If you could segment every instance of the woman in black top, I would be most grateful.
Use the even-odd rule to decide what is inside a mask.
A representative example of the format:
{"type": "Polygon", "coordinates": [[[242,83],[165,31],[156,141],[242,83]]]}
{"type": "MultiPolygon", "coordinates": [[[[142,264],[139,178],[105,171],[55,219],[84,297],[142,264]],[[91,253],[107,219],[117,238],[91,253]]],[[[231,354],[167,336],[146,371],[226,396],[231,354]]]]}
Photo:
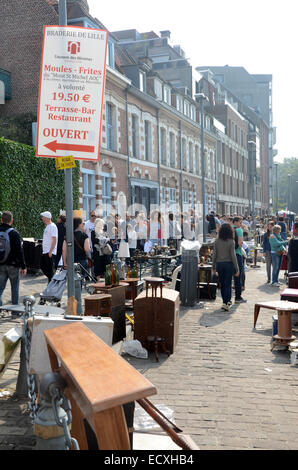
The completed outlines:
{"type": "MultiPolygon", "coordinates": [[[[88,271],[88,259],[90,256],[90,245],[88,236],[84,230],[84,224],[81,218],[73,218],[74,238],[74,263],[80,263],[88,271]]],[[[63,256],[64,266],[66,266],[66,243],[64,240],[63,249],[63,256]]]]}

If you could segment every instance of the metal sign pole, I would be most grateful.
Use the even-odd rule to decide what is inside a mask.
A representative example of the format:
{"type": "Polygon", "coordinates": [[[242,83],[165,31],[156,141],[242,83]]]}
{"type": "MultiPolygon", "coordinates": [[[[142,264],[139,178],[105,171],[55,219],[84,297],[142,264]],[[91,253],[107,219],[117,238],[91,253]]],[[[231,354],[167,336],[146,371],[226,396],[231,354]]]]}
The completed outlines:
{"type": "MultiPolygon", "coordinates": [[[[73,222],[73,203],[72,180],[72,168],[64,170],[65,174],[65,194],[66,216],[66,232],[67,254],[67,277],[68,295],[68,299],[74,298],[75,294],[74,269],[74,245],[73,222]]],[[[59,26],[67,25],[67,0],[59,0],[59,26]]]]}

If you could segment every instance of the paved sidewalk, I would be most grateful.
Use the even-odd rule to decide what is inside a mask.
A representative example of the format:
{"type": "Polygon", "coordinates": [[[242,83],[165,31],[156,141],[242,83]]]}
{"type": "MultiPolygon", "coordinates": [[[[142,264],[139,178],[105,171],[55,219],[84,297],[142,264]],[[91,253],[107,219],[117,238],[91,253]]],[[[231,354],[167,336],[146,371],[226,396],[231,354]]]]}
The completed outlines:
{"type": "MultiPolygon", "coordinates": [[[[176,352],[168,358],[161,353],[157,364],[152,353],[147,361],[126,356],[127,360],[139,370],[157,387],[158,395],[150,399],[156,404],[165,405],[173,410],[176,424],[197,443],[201,450],[240,450],[257,449],[298,450],[298,408],[296,403],[298,392],[298,368],[290,364],[290,353],[286,351],[271,350],[272,320],[272,311],[261,309],[256,330],[253,330],[253,320],[254,302],[262,300],[279,300],[280,289],[266,285],[265,269],[263,263],[260,269],[250,269],[247,273],[246,290],[242,296],[248,299],[248,303],[233,306],[230,312],[220,311],[221,299],[219,293],[216,301],[205,301],[205,308],[181,308],[178,346],[176,352]]],[[[16,449],[33,448],[35,443],[25,401],[11,398],[0,398],[0,450],[11,448],[16,449]]],[[[19,357],[17,353],[0,382],[0,389],[14,390],[18,371],[19,357]]],[[[29,277],[22,281],[21,295],[41,292],[47,283],[42,277],[29,277]]],[[[9,329],[17,320],[0,319],[0,335],[9,329]]],[[[298,315],[293,315],[293,323],[298,322],[298,315]]],[[[295,325],[293,331],[298,338],[298,331],[295,325]]],[[[7,294],[6,303],[10,301],[7,294]]]]}

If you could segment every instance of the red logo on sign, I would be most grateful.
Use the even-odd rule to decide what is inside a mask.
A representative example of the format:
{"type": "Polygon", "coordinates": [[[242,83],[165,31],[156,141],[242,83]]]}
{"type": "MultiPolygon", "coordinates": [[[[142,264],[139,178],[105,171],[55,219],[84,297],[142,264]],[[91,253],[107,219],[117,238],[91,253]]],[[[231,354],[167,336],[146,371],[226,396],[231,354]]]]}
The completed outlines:
{"type": "Polygon", "coordinates": [[[68,43],[68,52],[69,52],[73,55],[74,55],[80,52],[80,42],[76,42],[70,41],[68,43]]]}

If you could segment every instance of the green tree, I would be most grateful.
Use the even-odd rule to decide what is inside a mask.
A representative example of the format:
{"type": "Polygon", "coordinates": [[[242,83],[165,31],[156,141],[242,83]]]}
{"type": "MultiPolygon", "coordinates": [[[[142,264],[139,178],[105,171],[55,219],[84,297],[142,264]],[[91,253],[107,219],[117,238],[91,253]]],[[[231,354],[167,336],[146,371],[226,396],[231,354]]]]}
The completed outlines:
{"type": "MultiPolygon", "coordinates": [[[[278,210],[283,210],[287,209],[293,212],[298,213],[298,159],[292,158],[286,158],[283,162],[278,164],[278,210]]],[[[274,182],[275,196],[276,194],[276,183],[274,177],[274,182]]]]}

